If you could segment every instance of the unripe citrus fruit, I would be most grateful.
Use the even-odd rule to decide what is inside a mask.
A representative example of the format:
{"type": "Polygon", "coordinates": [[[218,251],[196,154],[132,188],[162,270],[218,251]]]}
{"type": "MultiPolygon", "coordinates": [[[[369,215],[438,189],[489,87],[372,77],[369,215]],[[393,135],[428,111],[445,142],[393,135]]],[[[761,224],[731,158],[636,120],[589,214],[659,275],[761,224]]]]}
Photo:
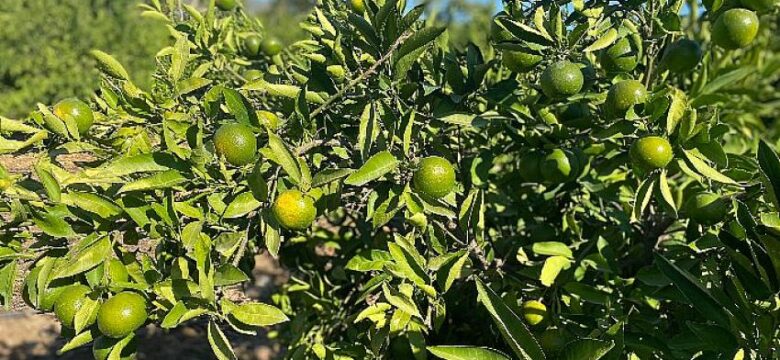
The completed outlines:
{"type": "Polygon", "coordinates": [[[214,145],[218,154],[224,156],[227,162],[236,166],[246,165],[254,160],[257,150],[257,141],[251,128],[241,124],[235,123],[222,125],[217,131],[214,136],[214,145]]]}
{"type": "Polygon", "coordinates": [[[712,39],[713,43],[725,49],[733,50],[745,47],[752,43],[758,33],[759,25],[759,20],[756,14],[749,10],[736,8],[727,10],[720,15],[715,22],[712,29],[712,39]]]}
{"type": "Polygon", "coordinates": [[[350,0],[350,5],[353,11],[361,14],[365,12],[365,5],[364,0],[350,0]]]}
{"type": "Polygon", "coordinates": [[[540,82],[543,93],[548,97],[553,98],[558,98],[570,96],[576,94],[581,90],[584,83],[584,76],[579,66],[568,61],[559,61],[547,67],[543,73],[540,82]]]}
{"type": "Polygon", "coordinates": [[[244,79],[249,82],[263,78],[263,73],[259,70],[255,69],[251,69],[246,71],[245,71],[243,75],[244,79]]]}
{"type": "Polygon", "coordinates": [[[308,228],[316,218],[316,209],[312,198],[297,190],[287,190],[278,195],[272,207],[272,210],[276,219],[282,227],[293,230],[302,230],[308,228]]]}
{"type": "Polygon", "coordinates": [[[274,56],[282,52],[283,47],[282,43],[277,39],[269,37],[267,37],[261,44],[262,51],[268,56],[274,56]]]}
{"type": "Polygon", "coordinates": [[[592,124],[592,116],[590,108],[584,103],[570,103],[559,116],[559,118],[564,125],[573,127],[579,129],[584,129],[589,128],[592,124]]]}
{"type": "Polygon", "coordinates": [[[780,5],[780,0],[740,0],[740,3],[745,7],[751,10],[756,11],[767,11],[772,9],[780,5]]]}
{"type": "MultiPolygon", "coordinates": [[[[100,336],[94,341],[92,350],[94,359],[97,360],[107,360],[113,349],[122,339],[115,339],[105,336],[100,336]]],[[[135,354],[137,350],[137,339],[135,336],[122,350],[120,354],[120,360],[128,360],[135,359],[135,354]]]]}
{"type": "Polygon", "coordinates": [[[453,190],[456,182],[456,176],[454,168],[449,161],[441,157],[435,156],[431,156],[421,160],[413,177],[413,183],[416,190],[429,196],[435,198],[440,198],[445,196],[453,190]]]}
{"type": "Polygon", "coordinates": [[[257,34],[252,34],[245,38],[243,42],[243,47],[244,55],[250,58],[254,58],[259,55],[262,42],[262,40],[257,34]]]}
{"type": "Polygon", "coordinates": [[[691,71],[698,65],[702,58],[703,54],[701,47],[697,42],[686,38],[684,38],[675,42],[668,46],[664,54],[661,62],[664,67],[673,73],[686,73],[691,71]]]}
{"type": "Polygon", "coordinates": [[[631,40],[627,37],[623,37],[602,52],[600,58],[601,65],[607,72],[629,72],[635,69],[638,63],[638,52],[631,40]]]}
{"type": "Polygon", "coordinates": [[[542,176],[545,180],[554,184],[566,182],[571,179],[572,175],[576,174],[577,168],[577,161],[573,153],[566,150],[559,149],[555,149],[544,158],[540,165],[541,172],[542,176]]]}
{"type": "Polygon", "coordinates": [[[647,170],[657,169],[666,167],[673,158],[673,152],[670,143],[666,139],[656,136],[646,136],[635,141],[630,150],[630,155],[635,164],[641,168],[647,170]]]}
{"type": "Polygon", "coordinates": [[[545,305],[541,302],[536,300],[530,300],[522,303],[522,308],[523,316],[525,320],[529,325],[534,326],[538,325],[542,323],[546,320],[547,316],[547,309],[545,305]]]}
{"type": "Polygon", "coordinates": [[[502,61],[505,66],[512,71],[519,73],[524,73],[531,70],[541,62],[543,58],[542,56],[522,51],[504,51],[502,61]]]}
{"type": "Polygon", "coordinates": [[[144,324],[148,318],[146,298],[134,292],[122,292],[115,295],[102,304],[98,312],[97,321],[99,330],[105,335],[109,337],[118,339],[126,337],[144,324]]]}
{"type": "Polygon", "coordinates": [[[544,155],[539,152],[534,151],[530,151],[521,157],[519,161],[519,167],[520,175],[525,181],[530,182],[541,182],[543,179],[540,165],[544,159],[544,155]]]}
{"type": "Polygon", "coordinates": [[[712,225],[721,221],[722,221],[729,211],[729,205],[728,201],[713,193],[707,192],[701,192],[688,199],[684,206],[684,209],[688,217],[703,225],[712,225]]]}
{"type": "MultiPolygon", "coordinates": [[[[91,289],[85,285],[80,284],[75,286],[66,288],[57,299],[54,306],[54,313],[62,325],[62,326],[73,329],[75,316],[79,310],[83,307],[91,289]]],[[[95,319],[88,319],[87,325],[94,323],[95,319]]]]}
{"type": "Polygon", "coordinates": [[[233,10],[237,6],[238,2],[238,0],[216,0],[216,5],[220,10],[227,11],[233,10]]]}
{"type": "Polygon", "coordinates": [[[605,105],[608,113],[616,117],[624,116],[629,109],[638,104],[642,104],[647,101],[648,95],[646,88],[642,83],[636,80],[624,80],[612,85],[608,93],[605,105]]]}
{"type": "Polygon", "coordinates": [[[566,344],[567,340],[565,333],[560,329],[549,329],[542,332],[539,337],[539,343],[545,353],[548,357],[552,357],[563,349],[566,344]]]}
{"type": "Polygon", "coordinates": [[[87,104],[80,100],[75,98],[69,98],[61,101],[54,105],[53,110],[54,114],[61,119],[71,118],[75,121],[79,134],[86,134],[94,122],[94,116],[92,110],[87,104]]]}

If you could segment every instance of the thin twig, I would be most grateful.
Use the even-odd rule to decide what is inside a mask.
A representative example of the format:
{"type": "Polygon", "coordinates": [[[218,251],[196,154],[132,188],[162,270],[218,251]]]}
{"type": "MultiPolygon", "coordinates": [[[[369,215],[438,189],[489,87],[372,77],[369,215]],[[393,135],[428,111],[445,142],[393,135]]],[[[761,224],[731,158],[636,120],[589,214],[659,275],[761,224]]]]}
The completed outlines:
{"type": "Polygon", "coordinates": [[[387,53],[368,69],[357,78],[349,82],[345,87],[340,90],[319,107],[310,113],[310,117],[315,117],[321,113],[338,99],[345,95],[347,91],[351,90],[354,87],[366,80],[369,76],[373,75],[380,66],[389,60],[392,55],[402,43],[412,35],[412,32],[407,31],[395,41],[389,49],[387,53]]]}

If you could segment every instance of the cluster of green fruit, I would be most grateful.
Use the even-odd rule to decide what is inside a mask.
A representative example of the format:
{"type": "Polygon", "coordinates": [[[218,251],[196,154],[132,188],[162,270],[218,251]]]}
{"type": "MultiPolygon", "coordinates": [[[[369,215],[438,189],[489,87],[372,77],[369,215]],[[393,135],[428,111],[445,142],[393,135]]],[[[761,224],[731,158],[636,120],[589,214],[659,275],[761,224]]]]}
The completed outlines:
{"type": "MultiPolygon", "coordinates": [[[[524,180],[535,183],[558,184],[575,180],[589,161],[580,149],[556,149],[530,152],[521,158],[519,166],[524,180]]],[[[773,0],[762,1],[744,1],[742,5],[750,9],[735,7],[716,12],[712,30],[712,44],[727,50],[735,50],[749,46],[758,34],[759,20],[755,12],[771,8],[773,0]]],[[[538,78],[538,87],[543,95],[551,101],[562,101],[580,93],[590,86],[589,81],[596,76],[592,65],[560,60],[547,65],[538,78]]],[[[606,119],[618,119],[631,118],[639,106],[646,104],[650,98],[650,93],[641,81],[623,78],[610,85],[602,109],[606,119]]],[[[645,135],[634,141],[628,152],[635,169],[641,174],[665,168],[674,160],[673,145],[664,137],[653,135],[645,135]]],[[[643,56],[642,40],[634,32],[617,40],[601,51],[598,57],[602,69],[608,74],[629,74],[637,68],[643,56]]],[[[686,37],[667,45],[657,69],[678,75],[685,75],[694,70],[702,60],[703,52],[699,43],[686,37]]],[[[703,224],[710,224],[720,221],[728,211],[727,201],[715,194],[703,193],[692,197],[687,201],[684,208],[691,218],[703,224]]],[[[543,63],[545,58],[541,54],[525,51],[507,50],[502,53],[503,64],[515,73],[527,74],[543,63]]],[[[513,40],[513,35],[494,21],[491,31],[492,40],[496,43],[513,40]]],[[[584,107],[585,114],[579,114],[587,123],[589,115],[587,107],[579,103],[571,103],[560,118],[571,117],[569,113],[584,107]]]]}
{"type": "MultiPolygon", "coordinates": [[[[264,55],[269,57],[273,57],[281,53],[283,49],[283,44],[277,39],[270,36],[262,37],[257,34],[249,34],[243,38],[241,49],[242,54],[249,59],[256,59],[264,55]]],[[[215,6],[222,11],[234,11],[239,5],[239,0],[216,0],[215,6]]],[[[252,81],[262,77],[262,73],[256,69],[249,69],[242,76],[248,81],[252,81]]]]}
{"type": "MultiPolygon", "coordinates": [[[[257,161],[258,142],[251,127],[237,123],[229,123],[219,127],[213,137],[214,146],[217,154],[222,157],[229,164],[235,166],[245,166],[257,161]]],[[[318,215],[313,197],[296,189],[288,189],[280,193],[276,198],[271,209],[277,223],[288,230],[304,230],[311,226],[318,215]]],[[[418,192],[436,199],[441,198],[452,192],[456,184],[456,176],[454,167],[448,160],[437,156],[421,159],[411,181],[418,192]]],[[[248,183],[251,191],[256,194],[263,193],[267,190],[267,185],[260,170],[262,164],[257,163],[249,176],[248,183]]],[[[265,124],[278,124],[278,117],[274,114],[266,111],[258,112],[265,124]]]]}
{"type": "Polygon", "coordinates": [[[126,340],[121,349],[121,359],[129,359],[135,352],[134,332],[147,322],[148,317],[146,297],[132,291],[125,291],[114,294],[103,302],[103,292],[97,285],[94,289],[82,282],[99,285],[104,277],[118,283],[128,282],[129,274],[124,264],[119,259],[113,259],[83,275],[83,279],[75,283],[66,279],[56,279],[43,283],[40,278],[46,266],[42,264],[32,269],[26,279],[23,294],[28,305],[44,312],[53,312],[63,328],[63,334],[77,328],[84,329],[93,329],[90,333],[95,340],[93,344],[93,354],[96,360],[105,360],[120,341],[126,340]],[[39,284],[46,285],[42,290],[38,288],[39,284]]]}

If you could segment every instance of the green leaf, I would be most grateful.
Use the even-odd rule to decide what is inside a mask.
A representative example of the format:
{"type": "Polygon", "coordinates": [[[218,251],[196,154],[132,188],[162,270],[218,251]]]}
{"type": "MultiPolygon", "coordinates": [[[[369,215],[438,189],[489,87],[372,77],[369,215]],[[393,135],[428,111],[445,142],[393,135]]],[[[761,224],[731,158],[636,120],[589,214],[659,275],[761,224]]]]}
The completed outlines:
{"type": "Polygon", "coordinates": [[[52,174],[40,164],[36,164],[34,168],[37,176],[42,184],[46,193],[48,198],[53,202],[61,202],[61,188],[59,184],[52,174]]]}
{"type": "Polygon", "coordinates": [[[388,303],[405,312],[410,315],[420,318],[422,317],[415,303],[405,295],[401,293],[390,288],[387,283],[383,283],[382,286],[384,296],[388,303]]]}
{"type": "Polygon", "coordinates": [[[477,279],[476,283],[479,301],[486,307],[507,344],[511,347],[517,357],[523,360],[542,360],[546,359],[545,355],[538,343],[520,318],[504,302],[494,291],[477,279]]]}
{"type": "Polygon", "coordinates": [[[730,315],[727,309],[716,300],[694,276],[671,262],[663,256],[658,253],[654,254],[657,266],[664,275],[671,280],[674,286],[678,288],[684,297],[705,317],[714,321],[720,325],[728,328],[730,324],[730,315]]]}
{"type": "Polygon", "coordinates": [[[358,170],[347,177],[344,182],[348,185],[361,186],[379,178],[396,169],[399,163],[393,154],[388,151],[383,151],[373,155],[358,170]]]}
{"type": "Polygon", "coordinates": [[[0,297],[2,300],[0,303],[4,304],[5,310],[10,310],[13,301],[14,285],[16,281],[18,262],[16,261],[11,261],[0,268],[0,297]]]}
{"type": "Polygon", "coordinates": [[[452,266],[446,266],[441,269],[440,274],[447,274],[442,278],[444,279],[442,289],[443,287],[444,293],[448,291],[454,282],[462,276],[462,269],[469,257],[467,252],[462,251],[463,254],[458,257],[456,261],[450,262],[452,266]]]}
{"type": "Polygon", "coordinates": [[[38,109],[42,115],[45,127],[50,131],[56,134],[61,136],[68,137],[69,133],[65,123],[59,118],[52,113],[46,106],[42,104],[38,104],[38,109]]]}
{"type": "Polygon", "coordinates": [[[225,99],[225,103],[229,111],[235,118],[239,123],[250,124],[250,118],[249,111],[247,107],[247,103],[243,96],[236,90],[224,88],[223,91],[223,95],[225,99]]]}
{"type": "Polygon", "coordinates": [[[61,356],[63,354],[72,350],[79,348],[88,344],[92,342],[101,335],[97,329],[91,329],[78,334],[71,339],[60,348],[56,353],[61,356]]]}
{"type": "Polygon", "coordinates": [[[614,346],[614,342],[583,338],[576,340],[567,344],[561,353],[558,359],[565,360],[599,360],[611,350],[614,346]]]}
{"type": "Polygon", "coordinates": [[[759,143],[757,154],[758,163],[762,172],[771,186],[767,189],[770,196],[770,200],[775,204],[775,209],[780,209],[780,202],[778,198],[780,195],[780,159],[778,156],[767,143],[762,140],[759,143]]]}
{"type": "Polygon", "coordinates": [[[75,331],[78,333],[84,330],[88,326],[90,325],[89,320],[95,319],[101,304],[97,299],[93,299],[92,295],[85,297],[82,302],[82,306],[78,309],[75,315],[74,322],[73,322],[75,331]]]}
{"type": "Polygon", "coordinates": [[[540,45],[545,46],[553,44],[552,40],[547,38],[539,31],[518,21],[513,20],[507,17],[500,17],[495,21],[511,33],[515,38],[529,42],[536,46],[540,45]]]}
{"type": "Polygon", "coordinates": [[[271,305],[260,303],[244,303],[233,307],[229,307],[229,314],[242,323],[247,325],[260,327],[273,325],[288,321],[290,320],[281,310],[271,305]]]}
{"type": "Polygon", "coordinates": [[[446,360],[509,360],[509,357],[495,350],[484,347],[458,346],[428,346],[427,350],[431,353],[439,358],[446,360]]]}
{"type": "Polygon", "coordinates": [[[228,286],[237,284],[248,281],[250,280],[249,276],[240,269],[236,267],[231,264],[224,264],[218,268],[215,275],[215,286],[228,286]]]}
{"type": "Polygon", "coordinates": [[[111,201],[93,193],[69,192],[69,193],[62,194],[61,199],[64,204],[84,210],[95,214],[103,218],[109,218],[120,215],[124,212],[122,208],[118,206],[111,201]]]}
{"type": "Polygon", "coordinates": [[[379,129],[377,126],[376,118],[377,116],[373,103],[368,103],[364,108],[363,112],[360,118],[360,123],[357,144],[359,151],[363,160],[369,154],[374,141],[379,133],[379,129]]]}
{"type": "Polygon", "coordinates": [[[697,172],[706,177],[712,180],[726,184],[730,184],[734,185],[738,184],[737,182],[725,175],[724,175],[709,165],[704,161],[699,158],[690,151],[686,150],[683,150],[684,154],[686,158],[690,164],[697,172]]]}
{"type": "Polygon", "coordinates": [[[402,273],[400,274],[415,283],[416,285],[426,286],[429,280],[427,275],[422,268],[422,264],[418,263],[412,255],[407,252],[404,248],[395,243],[388,243],[388,247],[397,269],[402,273]]]}
{"type": "Polygon", "coordinates": [[[157,172],[169,170],[175,165],[176,159],[171,155],[164,153],[154,153],[150,154],[143,154],[131,156],[119,157],[103,166],[96,168],[84,170],[84,174],[89,178],[112,177],[120,177],[145,172],[157,172]]]}
{"type": "Polygon", "coordinates": [[[232,219],[242,217],[258,208],[263,204],[255,198],[251,191],[247,191],[236,196],[234,200],[229,203],[222,217],[226,219],[232,219]]]}
{"type": "Polygon", "coordinates": [[[195,221],[186,225],[182,230],[181,235],[181,239],[185,249],[189,250],[193,249],[196,243],[200,240],[201,234],[203,227],[203,223],[199,221],[195,221]]]}
{"type": "Polygon", "coordinates": [[[356,170],[350,169],[325,169],[316,174],[313,178],[312,183],[312,187],[319,187],[343,178],[349,175],[356,170]]]}
{"type": "Polygon", "coordinates": [[[667,134],[671,136],[673,134],[676,127],[685,114],[687,107],[687,99],[685,93],[677,88],[672,88],[669,95],[670,99],[670,105],[667,113],[666,122],[666,128],[667,134]]]}
{"type": "Polygon", "coordinates": [[[32,134],[41,131],[41,129],[28,125],[21,121],[7,118],[0,115],[0,133],[9,133],[18,132],[32,134]]]}
{"type": "Polygon", "coordinates": [[[711,94],[716,92],[725,86],[732,85],[738,82],[754,72],[756,68],[750,67],[742,67],[719,76],[702,88],[694,102],[701,96],[711,94]]]}
{"type": "Polygon", "coordinates": [[[169,74],[175,84],[183,75],[190,57],[190,44],[186,36],[182,35],[178,35],[171,56],[171,66],[169,70],[169,74]]]}
{"type": "Polygon", "coordinates": [[[618,32],[615,28],[611,28],[599,38],[590,45],[583,50],[585,52],[590,52],[600,50],[605,48],[613,44],[618,38],[618,32]]]}
{"type": "Polygon", "coordinates": [[[166,315],[163,319],[160,326],[165,329],[169,329],[177,327],[181,321],[180,321],[185,312],[188,310],[185,303],[179,300],[171,309],[166,315]]]}
{"type": "Polygon", "coordinates": [[[394,56],[393,62],[395,71],[394,78],[398,80],[406,76],[411,67],[424,52],[426,46],[430,44],[446,30],[446,27],[426,27],[416,32],[401,45],[394,56]]]}
{"type": "Polygon", "coordinates": [[[129,75],[125,69],[115,58],[108,54],[99,50],[93,50],[89,52],[98,62],[98,66],[99,70],[105,74],[118,79],[123,80],[129,80],[129,75]]]}
{"type": "Polygon", "coordinates": [[[735,353],[739,346],[736,338],[728,330],[718,326],[707,324],[701,324],[689,322],[686,322],[687,327],[701,340],[713,349],[717,349],[724,353],[735,353]]]}
{"type": "MultiPolygon", "coordinates": [[[[279,97],[283,97],[291,99],[297,99],[298,95],[302,89],[297,86],[281,84],[273,84],[261,79],[252,82],[244,86],[243,89],[251,91],[259,91],[272,96],[279,97]]],[[[322,104],[326,102],[318,93],[312,92],[306,92],[306,100],[311,103],[318,104],[322,104]]]]}
{"type": "Polygon", "coordinates": [[[554,40],[549,34],[545,26],[545,11],[544,7],[537,7],[534,13],[533,20],[535,28],[537,29],[542,36],[551,41],[554,40]]]}
{"type": "Polygon", "coordinates": [[[187,178],[177,170],[170,170],[161,172],[126,184],[119,189],[118,194],[134,191],[142,191],[166,189],[176,186],[187,181],[187,178]]]}
{"type": "Polygon", "coordinates": [[[571,259],[573,258],[573,254],[570,248],[566,244],[559,242],[537,242],[532,245],[532,251],[538,255],[561,256],[571,259]]]}
{"type": "Polygon", "coordinates": [[[263,211],[261,216],[262,222],[260,226],[262,230],[266,248],[272,256],[277,257],[281,244],[282,239],[280,234],[280,230],[279,226],[270,210],[263,211]]]}
{"type": "Polygon", "coordinates": [[[572,261],[566,257],[562,256],[553,256],[546,259],[543,265],[540,276],[540,281],[544,286],[551,287],[557,277],[562,270],[567,269],[571,266],[572,261]]]}
{"type": "Polygon", "coordinates": [[[180,81],[176,85],[176,90],[179,95],[185,95],[202,88],[207,86],[213,82],[212,80],[198,77],[194,77],[180,81]]]}
{"type": "Polygon", "coordinates": [[[381,250],[372,249],[370,250],[365,250],[359,253],[349,260],[345,267],[346,269],[360,272],[375,271],[382,270],[387,262],[392,259],[392,257],[389,252],[381,250]]]}
{"type": "Polygon", "coordinates": [[[299,183],[302,177],[300,165],[296,160],[292,152],[288,148],[282,139],[278,136],[269,132],[268,135],[269,136],[268,147],[271,153],[264,153],[267,157],[270,155],[269,159],[281,166],[294,182],[299,183]]]}
{"type": "Polygon", "coordinates": [[[631,221],[635,222],[640,220],[645,209],[649,203],[652,197],[653,192],[652,190],[656,181],[652,178],[647,178],[642,181],[636,193],[634,201],[634,207],[632,212],[631,221]]]}
{"type": "MultiPolygon", "coordinates": [[[[107,236],[103,236],[101,239],[96,241],[83,249],[73,248],[69,254],[67,260],[55,271],[53,279],[58,279],[70,277],[87,271],[95,267],[109,259],[112,254],[112,249],[111,242],[107,236]]],[[[89,238],[85,238],[82,242],[89,241],[89,238]]]]}
{"type": "Polygon", "coordinates": [[[57,215],[47,212],[36,212],[33,216],[33,223],[47,235],[57,238],[70,237],[76,235],[72,228],[65,219],[57,215]]]}
{"type": "Polygon", "coordinates": [[[659,191],[661,195],[661,200],[674,212],[673,216],[677,216],[676,204],[669,185],[667,178],[667,171],[663,169],[659,175],[659,191]]]}
{"type": "Polygon", "coordinates": [[[238,360],[228,340],[222,331],[213,320],[209,322],[207,330],[207,337],[215,356],[219,360],[238,360]]]}

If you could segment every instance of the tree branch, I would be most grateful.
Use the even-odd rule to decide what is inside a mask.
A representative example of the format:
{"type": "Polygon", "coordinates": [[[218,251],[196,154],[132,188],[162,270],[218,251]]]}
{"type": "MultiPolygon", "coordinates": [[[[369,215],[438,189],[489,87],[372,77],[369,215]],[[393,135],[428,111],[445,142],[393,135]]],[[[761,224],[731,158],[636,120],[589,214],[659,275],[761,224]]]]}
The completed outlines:
{"type": "Polygon", "coordinates": [[[412,32],[408,31],[395,41],[389,49],[387,53],[368,69],[357,78],[351,81],[334,95],[329,98],[326,102],[312,112],[311,112],[310,117],[314,117],[320,114],[337,100],[346,94],[346,92],[366,80],[369,76],[373,75],[380,66],[389,60],[392,55],[404,41],[412,35],[412,32]]]}

